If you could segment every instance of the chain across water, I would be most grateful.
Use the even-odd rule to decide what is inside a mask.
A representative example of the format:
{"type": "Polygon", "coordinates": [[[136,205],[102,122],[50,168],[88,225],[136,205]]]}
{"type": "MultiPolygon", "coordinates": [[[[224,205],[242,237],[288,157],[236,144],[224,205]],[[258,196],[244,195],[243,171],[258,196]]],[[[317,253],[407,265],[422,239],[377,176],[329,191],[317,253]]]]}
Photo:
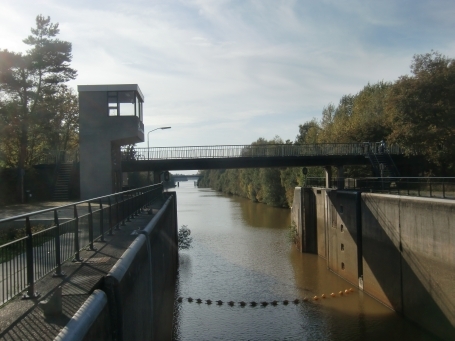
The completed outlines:
{"type": "MultiPolygon", "coordinates": [[[[310,300],[309,298],[305,297],[302,299],[287,300],[279,301],[274,300],[270,302],[266,301],[254,301],[248,302],[242,301],[236,302],[232,301],[224,302],[220,300],[214,301],[209,299],[205,300],[199,299],[201,298],[194,299],[191,297],[186,298],[178,297],[176,302],[181,303],[186,301],[190,303],[194,302],[198,304],[205,304],[209,305],[213,304],[220,305],[226,304],[230,306],[235,306],[236,304],[241,307],[249,306],[254,307],[259,305],[264,307],[269,305],[276,306],[281,303],[283,305],[294,304],[296,305],[302,302],[306,302],[310,300]]],[[[354,289],[350,288],[350,289],[341,290],[337,294],[333,292],[329,295],[322,294],[321,296],[314,296],[311,300],[316,301],[320,299],[324,299],[329,297],[333,298],[346,296],[350,293],[354,292],[354,289]]]]}

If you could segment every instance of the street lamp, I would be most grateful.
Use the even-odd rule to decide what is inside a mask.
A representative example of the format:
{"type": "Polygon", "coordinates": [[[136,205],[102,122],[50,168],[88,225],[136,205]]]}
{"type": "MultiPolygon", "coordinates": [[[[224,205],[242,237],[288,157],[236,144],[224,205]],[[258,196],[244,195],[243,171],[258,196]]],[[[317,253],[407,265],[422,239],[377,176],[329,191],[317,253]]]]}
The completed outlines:
{"type": "Polygon", "coordinates": [[[172,127],[158,127],[160,128],[156,128],[152,130],[147,133],[147,143],[148,155],[148,159],[150,159],[149,150],[149,134],[154,131],[156,130],[160,130],[169,129],[172,127]]]}
{"type": "MultiPolygon", "coordinates": [[[[172,127],[160,127],[152,130],[147,133],[147,148],[148,160],[150,160],[149,140],[149,134],[152,132],[156,130],[160,130],[169,129],[172,127]]],[[[147,174],[147,181],[150,182],[150,171],[148,171],[147,174]]]]}

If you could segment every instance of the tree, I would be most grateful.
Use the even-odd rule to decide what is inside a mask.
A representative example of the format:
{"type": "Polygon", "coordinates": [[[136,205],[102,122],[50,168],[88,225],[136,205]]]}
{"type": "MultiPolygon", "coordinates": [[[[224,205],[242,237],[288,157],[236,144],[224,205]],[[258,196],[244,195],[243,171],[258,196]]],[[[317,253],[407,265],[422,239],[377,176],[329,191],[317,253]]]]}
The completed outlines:
{"type": "Polygon", "coordinates": [[[321,129],[316,119],[307,122],[303,124],[299,125],[299,133],[296,138],[296,143],[299,144],[305,144],[318,143],[318,136],[321,129]]]}
{"type": "Polygon", "coordinates": [[[391,85],[390,83],[384,82],[379,82],[375,84],[368,84],[358,93],[354,97],[352,112],[349,122],[349,128],[346,133],[349,141],[355,142],[378,141],[383,140],[390,132],[387,126],[385,111],[385,105],[391,85]]]}
{"type": "Polygon", "coordinates": [[[392,86],[388,101],[388,120],[391,131],[388,141],[400,144],[405,148],[408,154],[412,154],[416,150],[439,168],[442,175],[452,174],[455,170],[455,153],[453,147],[455,143],[455,60],[442,55],[437,52],[433,52],[421,55],[415,55],[411,68],[412,75],[400,77],[392,86]]]}
{"type": "Polygon", "coordinates": [[[32,34],[22,41],[31,47],[26,54],[11,52],[7,50],[0,50],[0,88],[1,96],[8,104],[7,113],[3,110],[4,114],[9,117],[9,122],[15,121],[18,123],[16,128],[18,148],[17,165],[19,172],[21,197],[23,202],[23,177],[29,150],[31,133],[36,133],[34,128],[43,126],[49,118],[46,103],[54,96],[65,87],[64,83],[70,80],[75,79],[77,72],[69,66],[72,58],[71,52],[72,48],[71,43],[54,38],[59,34],[58,23],[54,24],[50,22],[50,18],[39,15],[36,18],[36,28],[31,29],[32,34]]]}

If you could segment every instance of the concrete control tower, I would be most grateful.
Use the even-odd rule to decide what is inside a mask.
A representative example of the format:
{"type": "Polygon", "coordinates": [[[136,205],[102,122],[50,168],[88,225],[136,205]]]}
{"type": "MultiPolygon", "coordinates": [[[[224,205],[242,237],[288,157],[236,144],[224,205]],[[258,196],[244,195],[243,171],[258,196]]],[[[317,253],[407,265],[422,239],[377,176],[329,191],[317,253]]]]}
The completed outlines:
{"type": "Polygon", "coordinates": [[[79,119],[80,181],[81,200],[110,194],[121,190],[122,184],[121,155],[120,146],[144,141],[143,108],[144,96],[137,84],[117,84],[113,85],[78,85],[80,115],[79,119]]]}

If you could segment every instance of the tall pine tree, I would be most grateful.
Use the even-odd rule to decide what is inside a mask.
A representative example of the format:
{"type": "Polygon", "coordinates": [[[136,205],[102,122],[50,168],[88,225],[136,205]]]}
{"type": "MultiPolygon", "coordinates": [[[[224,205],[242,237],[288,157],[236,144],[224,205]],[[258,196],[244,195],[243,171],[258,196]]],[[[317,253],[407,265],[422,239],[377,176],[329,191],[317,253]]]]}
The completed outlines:
{"type": "Polygon", "coordinates": [[[19,188],[23,202],[23,181],[30,143],[30,134],[33,129],[47,124],[49,120],[48,111],[44,108],[47,100],[65,88],[64,83],[75,78],[78,73],[69,66],[72,59],[72,44],[55,38],[59,33],[58,23],[51,23],[50,17],[39,15],[36,18],[36,27],[31,29],[31,35],[22,41],[31,47],[25,54],[12,52],[7,50],[0,50],[0,94],[4,101],[8,103],[10,110],[3,111],[5,115],[9,115],[9,121],[16,121],[18,125],[8,127],[10,131],[16,130],[17,142],[17,167],[19,171],[19,188]]]}

